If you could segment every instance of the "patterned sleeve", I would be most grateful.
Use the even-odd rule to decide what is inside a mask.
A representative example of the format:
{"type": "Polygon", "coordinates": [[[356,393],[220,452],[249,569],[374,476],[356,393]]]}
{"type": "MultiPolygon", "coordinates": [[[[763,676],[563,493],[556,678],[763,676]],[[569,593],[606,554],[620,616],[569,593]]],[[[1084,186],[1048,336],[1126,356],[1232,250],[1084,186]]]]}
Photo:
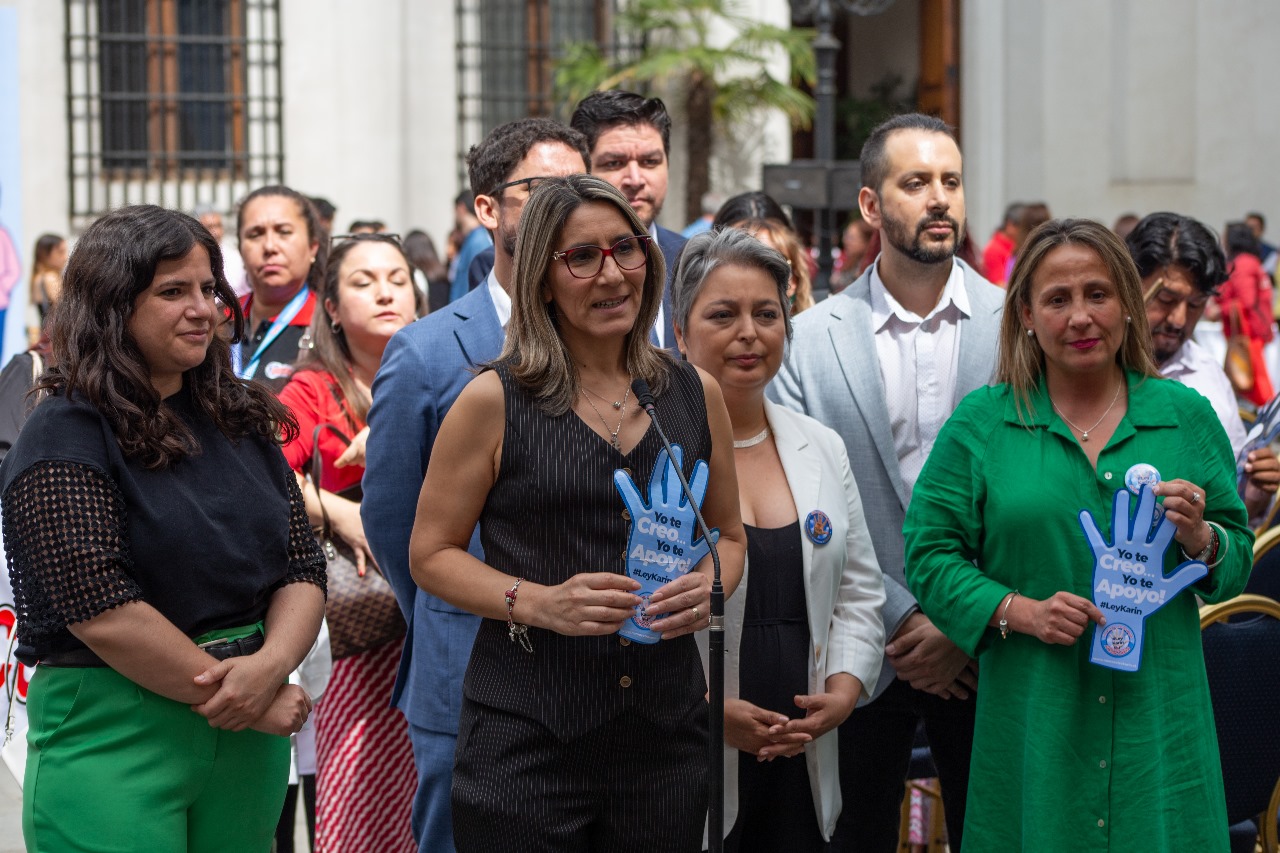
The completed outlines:
{"type": "Polygon", "coordinates": [[[286,470],[285,479],[291,507],[289,541],[288,546],[289,562],[287,574],[278,586],[282,586],[296,582],[306,582],[315,584],[327,594],[327,562],[308,517],[302,493],[292,470],[286,470]]]}
{"type": "Polygon", "coordinates": [[[129,571],[131,563],[125,503],[114,483],[99,468],[60,460],[37,462],[15,479],[3,495],[3,533],[20,628],[24,642],[35,642],[127,602],[144,600],[141,588],[129,571]]]}

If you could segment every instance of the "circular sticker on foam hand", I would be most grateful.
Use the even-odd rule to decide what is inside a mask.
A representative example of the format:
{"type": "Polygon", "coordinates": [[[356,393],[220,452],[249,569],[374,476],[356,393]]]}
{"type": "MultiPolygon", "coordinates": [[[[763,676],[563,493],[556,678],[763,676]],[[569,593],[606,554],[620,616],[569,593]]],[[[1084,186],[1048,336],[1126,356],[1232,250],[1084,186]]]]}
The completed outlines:
{"type": "Polygon", "coordinates": [[[649,629],[658,618],[649,614],[647,610],[651,595],[646,593],[640,595],[641,601],[636,607],[634,612],[633,621],[642,628],[649,629]]]}
{"type": "Polygon", "coordinates": [[[1135,633],[1126,625],[1116,623],[1105,627],[1101,645],[1107,655],[1117,658],[1124,657],[1134,650],[1135,633]]]}
{"type": "Polygon", "coordinates": [[[823,512],[819,510],[813,510],[807,516],[805,522],[805,532],[809,539],[816,544],[825,545],[831,540],[833,532],[830,518],[823,512]]]}

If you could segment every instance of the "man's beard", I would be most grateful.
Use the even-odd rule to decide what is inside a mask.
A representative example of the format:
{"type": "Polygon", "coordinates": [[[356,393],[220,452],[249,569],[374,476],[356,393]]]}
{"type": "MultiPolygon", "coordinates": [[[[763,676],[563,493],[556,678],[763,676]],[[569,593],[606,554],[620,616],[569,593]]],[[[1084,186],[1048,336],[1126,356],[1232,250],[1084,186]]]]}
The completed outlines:
{"type": "Polygon", "coordinates": [[[963,225],[946,213],[927,217],[918,224],[912,233],[909,226],[901,221],[885,216],[882,220],[885,238],[895,248],[915,261],[922,264],[938,264],[949,260],[956,254],[963,236],[963,225]],[[950,242],[937,243],[932,241],[926,242],[925,233],[928,228],[939,223],[945,223],[952,228],[953,236],[950,242]]]}
{"type": "Polygon", "coordinates": [[[497,235],[501,250],[509,257],[513,259],[516,248],[518,229],[518,221],[513,228],[508,228],[504,217],[499,215],[497,235]]]}
{"type": "Polygon", "coordinates": [[[1189,336],[1186,332],[1167,328],[1163,324],[1152,328],[1153,353],[1157,366],[1162,366],[1172,359],[1179,351],[1189,336]],[[1159,341],[1157,335],[1166,334],[1176,336],[1177,343],[1167,350],[1159,341]]]}

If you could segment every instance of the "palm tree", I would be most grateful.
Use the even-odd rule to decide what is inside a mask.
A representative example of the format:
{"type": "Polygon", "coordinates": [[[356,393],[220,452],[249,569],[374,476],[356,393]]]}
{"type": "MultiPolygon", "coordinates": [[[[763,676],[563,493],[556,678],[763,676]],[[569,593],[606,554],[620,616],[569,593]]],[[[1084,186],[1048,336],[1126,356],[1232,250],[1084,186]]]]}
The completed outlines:
{"type": "Polygon", "coordinates": [[[814,100],[789,80],[779,80],[768,71],[768,63],[780,51],[788,60],[792,79],[814,85],[816,70],[811,31],[780,27],[748,18],[738,11],[733,0],[624,0],[616,16],[616,29],[624,43],[634,41],[637,49],[608,60],[598,44],[583,42],[567,45],[555,71],[556,95],[572,104],[593,91],[618,88],[643,89],[653,85],[664,91],[676,91],[682,99],[687,127],[685,161],[687,165],[685,204],[687,222],[701,214],[701,198],[709,189],[714,122],[728,129],[757,109],[781,110],[795,127],[807,127],[814,114],[814,100]],[[711,36],[730,28],[736,35],[726,45],[711,36]]]}

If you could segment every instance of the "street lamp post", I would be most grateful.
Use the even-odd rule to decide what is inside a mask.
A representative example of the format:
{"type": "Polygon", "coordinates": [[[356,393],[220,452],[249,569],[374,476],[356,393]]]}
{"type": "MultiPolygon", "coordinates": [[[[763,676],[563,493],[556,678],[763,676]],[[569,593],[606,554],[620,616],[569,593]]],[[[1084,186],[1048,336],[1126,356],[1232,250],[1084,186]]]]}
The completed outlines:
{"type": "MultiPolygon", "coordinates": [[[[884,12],[894,0],[790,0],[793,11],[798,17],[811,19],[816,30],[813,44],[817,67],[817,75],[815,89],[816,113],[814,129],[814,158],[819,163],[831,164],[835,159],[835,132],[836,60],[841,44],[832,32],[835,6],[850,14],[868,16],[884,12]]],[[[819,268],[815,291],[822,294],[828,291],[833,266],[832,247],[834,233],[832,208],[828,206],[818,212],[819,268]]]]}

